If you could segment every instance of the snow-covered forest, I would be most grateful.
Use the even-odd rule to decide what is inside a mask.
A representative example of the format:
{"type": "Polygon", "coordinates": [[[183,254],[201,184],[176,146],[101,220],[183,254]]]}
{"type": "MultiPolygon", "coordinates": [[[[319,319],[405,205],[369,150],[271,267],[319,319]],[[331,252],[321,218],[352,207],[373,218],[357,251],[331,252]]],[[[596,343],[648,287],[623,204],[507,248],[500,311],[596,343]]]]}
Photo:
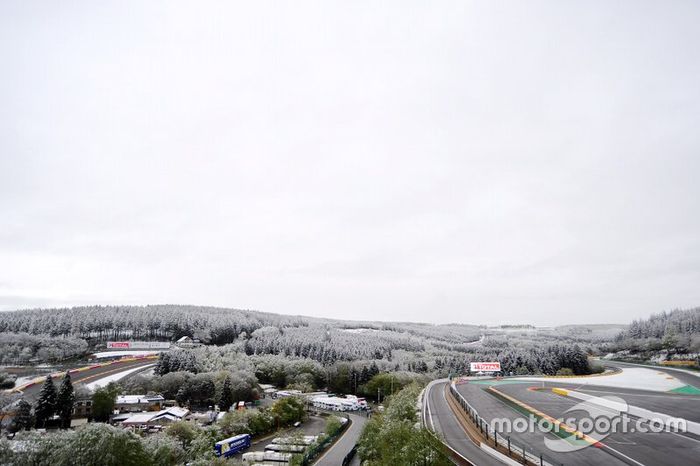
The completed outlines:
{"type": "Polygon", "coordinates": [[[0,364],[24,364],[38,360],[44,362],[56,362],[85,355],[89,346],[85,340],[71,336],[60,338],[55,338],[44,335],[36,335],[25,333],[0,332],[0,364]]]}
{"type": "Polygon", "coordinates": [[[325,389],[338,393],[353,393],[373,397],[380,393],[391,393],[413,382],[424,383],[433,378],[469,372],[469,362],[499,361],[504,372],[516,374],[585,374],[602,368],[590,363],[588,355],[619,351],[671,348],[676,351],[697,346],[699,309],[658,314],[630,325],[574,325],[540,329],[526,324],[491,327],[469,325],[438,325],[397,322],[362,322],[279,315],[254,311],[203,307],[162,305],[158,306],[97,306],[68,309],[48,309],[0,313],[0,363],[6,365],[27,365],[67,361],[78,364],[92,352],[104,349],[107,339],[136,339],[173,342],[185,334],[205,343],[195,348],[173,349],[160,355],[153,375],[137,375],[121,382],[125,393],[160,393],[188,404],[209,405],[220,396],[224,380],[230,379],[232,391],[238,399],[252,400],[261,394],[258,384],[267,383],[307,391],[325,389]]]}
{"type": "Polygon", "coordinates": [[[653,352],[662,350],[674,353],[682,353],[695,354],[700,353],[700,307],[686,310],[677,310],[655,314],[646,319],[635,320],[623,331],[619,333],[615,339],[615,343],[610,346],[611,351],[653,352]]]}
{"type": "Polygon", "coordinates": [[[254,311],[191,306],[160,305],[156,306],[96,306],[67,309],[41,309],[0,313],[0,347],[4,364],[30,364],[80,358],[104,347],[107,340],[122,339],[172,341],[186,335],[200,340],[204,346],[185,350],[173,350],[162,355],[152,377],[135,376],[128,384],[143,391],[163,392],[194,402],[214,395],[213,388],[225,372],[237,381],[237,393],[253,396],[258,382],[307,390],[330,388],[334,392],[376,394],[378,385],[388,381],[392,389],[414,381],[467,372],[472,361],[500,361],[504,371],[522,374],[538,373],[555,374],[563,370],[584,374],[590,371],[586,355],[599,341],[587,332],[540,330],[527,326],[502,329],[471,325],[437,325],[396,322],[358,322],[272,314],[254,311]],[[392,374],[391,379],[382,379],[381,374],[392,374]]]}
{"type": "Polygon", "coordinates": [[[623,348],[631,341],[657,341],[690,348],[697,344],[700,309],[657,314],[646,320],[635,321],[628,327],[607,325],[593,326],[571,326],[538,329],[527,325],[490,328],[472,325],[436,325],[412,323],[358,322],[283,315],[243,310],[191,306],[160,305],[156,306],[96,306],[67,309],[41,309],[0,313],[0,363],[8,365],[60,361],[80,358],[104,347],[107,340],[118,339],[173,341],[185,335],[198,339],[205,345],[193,349],[171,351],[160,359],[155,377],[185,372],[187,381],[194,374],[210,374],[213,378],[220,370],[235,373],[247,383],[240,390],[249,392],[255,388],[255,382],[312,389],[332,386],[335,391],[359,391],[378,373],[394,373],[407,383],[414,379],[465,373],[472,361],[500,361],[505,372],[524,374],[588,373],[591,369],[586,355],[623,348]]]}
{"type": "Polygon", "coordinates": [[[95,306],[53,309],[37,309],[0,313],[0,332],[24,332],[37,335],[41,334],[53,336],[73,336],[85,339],[95,339],[100,341],[126,339],[143,340],[173,340],[185,335],[193,336],[205,343],[220,344],[233,342],[243,331],[248,333],[265,326],[290,327],[308,325],[309,318],[223,308],[169,305],[151,305],[147,306],[95,306]]]}
{"type": "Polygon", "coordinates": [[[646,319],[635,320],[629,325],[628,329],[621,334],[621,338],[627,337],[636,339],[651,338],[657,338],[662,339],[668,335],[685,336],[694,336],[700,334],[700,308],[685,310],[676,310],[652,315],[650,318],[646,319]]]}
{"type": "MultiPolygon", "coordinates": [[[[587,357],[592,354],[604,354],[612,348],[625,348],[631,342],[659,341],[676,346],[691,345],[698,333],[698,309],[660,314],[628,326],[610,325],[576,325],[548,328],[519,325],[492,327],[469,325],[437,325],[399,322],[358,322],[272,314],[254,311],[188,306],[103,306],[6,312],[0,314],[0,363],[4,365],[28,365],[66,361],[78,365],[91,353],[104,349],[107,339],[136,339],[172,342],[185,335],[198,339],[205,344],[191,348],[175,348],[161,354],[152,375],[139,374],[119,382],[119,390],[125,393],[157,393],[188,406],[210,406],[228,392],[237,400],[255,400],[261,395],[259,384],[272,384],[278,387],[306,391],[326,389],[336,393],[352,393],[372,398],[393,393],[414,382],[422,384],[434,378],[467,373],[471,361],[499,361],[505,374],[585,374],[603,369],[587,357]]],[[[4,384],[13,385],[13,379],[5,377],[4,384]]]]}

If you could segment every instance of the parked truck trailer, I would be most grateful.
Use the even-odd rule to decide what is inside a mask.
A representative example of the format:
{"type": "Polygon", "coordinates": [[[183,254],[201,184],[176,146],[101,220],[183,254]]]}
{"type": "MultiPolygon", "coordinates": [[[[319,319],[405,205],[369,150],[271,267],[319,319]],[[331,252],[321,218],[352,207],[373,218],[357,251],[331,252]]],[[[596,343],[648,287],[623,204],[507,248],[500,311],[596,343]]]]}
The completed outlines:
{"type": "Polygon", "coordinates": [[[241,434],[220,441],[215,443],[215,456],[228,458],[250,447],[251,443],[251,436],[248,434],[241,434]]]}

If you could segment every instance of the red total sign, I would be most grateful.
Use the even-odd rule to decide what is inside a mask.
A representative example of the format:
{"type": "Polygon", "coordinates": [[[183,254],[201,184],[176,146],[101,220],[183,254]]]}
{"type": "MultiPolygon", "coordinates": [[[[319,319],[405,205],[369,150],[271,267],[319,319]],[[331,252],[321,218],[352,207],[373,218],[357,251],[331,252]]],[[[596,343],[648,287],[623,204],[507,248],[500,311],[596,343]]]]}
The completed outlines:
{"type": "Polygon", "coordinates": [[[118,349],[126,348],[130,348],[130,342],[107,342],[107,347],[111,349],[120,348],[118,349]]]}
{"type": "Polygon", "coordinates": [[[501,367],[499,362],[470,362],[470,372],[496,372],[501,371],[501,367]]]}

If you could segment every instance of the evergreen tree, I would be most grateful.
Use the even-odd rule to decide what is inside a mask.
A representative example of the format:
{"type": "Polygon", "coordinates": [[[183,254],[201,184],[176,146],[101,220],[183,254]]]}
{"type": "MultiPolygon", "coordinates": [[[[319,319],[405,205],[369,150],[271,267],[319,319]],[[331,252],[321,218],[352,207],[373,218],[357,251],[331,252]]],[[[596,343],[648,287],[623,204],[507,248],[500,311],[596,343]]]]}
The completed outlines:
{"type": "Polygon", "coordinates": [[[357,394],[357,387],[359,382],[358,380],[359,376],[359,372],[354,368],[356,367],[351,367],[349,372],[348,375],[348,384],[351,389],[353,394],[357,394]]]}
{"type": "Polygon", "coordinates": [[[370,379],[379,373],[379,369],[376,363],[376,362],[373,361],[372,364],[369,369],[369,375],[370,379]]]}
{"type": "Polygon", "coordinates": [[[360,384],[363,384],[370,380],[371,377],[369,373],[369,368],[368,370],[367,366],[363,366],[363,367],[360,373],[360,378],[359,380],[360,384]]]}
{"type": "Polygon", "coordinates": [[[443,366],[443,362],[442,359],[438,358],[436,358],[434,367],[436,372],[442,370],[443,366]]]}
{"type": "Polygon", "coordinates": [[[191,353],[187,353],[186,356],[186,360],[184,364],[180,367],[180,370],[185,370],[190,372],[195,373],[199,372],[194,355],[191,353]]]}
{"type": "Polygon", "coordinates": [[[157,375],[164,375],[170,372],[170,352],[162,352],[159,354],[159,358],[154,369],[154,373],[157,375]]]}
{"type": "Polygon", "coordinates": [[[46,423],[56,412],[56,401],[57,396],[56,389],[51,376],[48,374],[41,390],[35,408],[36,421],[37,427],[45,427],[46,423]]]}
{"type": "Polygon", "coordinates": [[[18,406],[17,413],[13,419],[10,428],[10,432],[17,432],[23,429],[30,430],[34,423],[34,420],[31,413],[31,405],[23,399],[19,401],[18,406]]]}
{"type": "Polygon", "coordinates": [[[218,401],[219,409],[222,411],[228,411],[233,404],[234,400],[230,377],[226,376],[223,384],[221,393],[220,397],[218,401]]]}
{"type": "Polygon", "coordinates": [[[56,411],[61,420],[61,427],[66,428],[70,427],[70,423],[74,406],[75,396],[69,372],[66,372],[59,389],[57,397],[57,402],[56,411]]]}

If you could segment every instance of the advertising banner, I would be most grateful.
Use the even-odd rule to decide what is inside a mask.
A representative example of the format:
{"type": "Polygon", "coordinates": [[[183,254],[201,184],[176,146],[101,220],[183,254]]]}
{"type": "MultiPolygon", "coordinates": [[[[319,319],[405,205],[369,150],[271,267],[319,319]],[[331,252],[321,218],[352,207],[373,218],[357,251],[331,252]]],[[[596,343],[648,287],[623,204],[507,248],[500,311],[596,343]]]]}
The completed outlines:
{"type": "Polygon", "coordinates": [[[497,372],[501,371],[501,367],[499,362],[470,362],[470,372],[497,372]]]}
{"type": "Polygon", "coordinates": [[[134,341],[118,341],[116,342],[111,341],[107,342],[107,349],[137,349],[141,350],[156,349],[166,349],[170,348],[170,342],[156,342],[134,341]]]}

